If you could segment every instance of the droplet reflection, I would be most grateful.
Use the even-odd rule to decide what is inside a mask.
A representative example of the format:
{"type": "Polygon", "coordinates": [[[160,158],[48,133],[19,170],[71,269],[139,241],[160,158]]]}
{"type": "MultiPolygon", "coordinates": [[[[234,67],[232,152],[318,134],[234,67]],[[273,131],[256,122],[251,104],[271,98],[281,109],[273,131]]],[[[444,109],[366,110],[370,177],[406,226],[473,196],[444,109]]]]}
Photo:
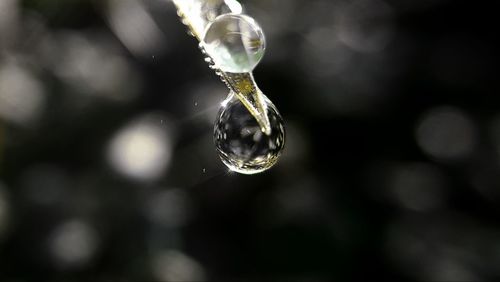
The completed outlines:
{"type": "Polygon", "coordinates": [[[255,119],[238,99],[231,93],[223,103],[215,123],[214,132],[214,139],[217,150],[223,163],[232,170],[244,174],[255,174],[266,170],[272,167],[277,161],[284,147],[285,137],[285,131],[283,119],[271,101],[266,97],[267,110],[271,126],[271,134],[267,135],[262,132],[261,128],[255,119]]]}
{"type": "Polygon", "coordinates": [[[242,73],[251,72],[261,60],[265,51],[265,39],[263,31],[257,23],[249,16],[243,15],[226,14],[218,17],[208,26],[203,39],[204,48],[214,61],[217,68],[225,72],[238,73],[242,73]]]}

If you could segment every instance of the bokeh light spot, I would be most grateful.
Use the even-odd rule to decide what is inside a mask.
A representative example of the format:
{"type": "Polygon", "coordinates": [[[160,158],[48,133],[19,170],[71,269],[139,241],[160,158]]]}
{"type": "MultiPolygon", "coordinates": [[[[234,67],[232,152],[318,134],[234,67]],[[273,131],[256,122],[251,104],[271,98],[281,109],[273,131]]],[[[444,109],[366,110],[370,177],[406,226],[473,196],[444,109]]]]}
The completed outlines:
{"type": "Polygon", "coordinates": [[[424,152],[434,158],[449,160],[455,160],[468,157],[473,152],[478,138],[476,126],[467,115],[457,108],[451,107],[439,107],[431,110],[425,114],[418,124],[416,130],[416,135],[417,143],[424,152]]]}
{"type": "Polygon", "coordinates": [[[83,266],[91,260],[98,248],[99,239],[96,230],[87,223],[79,220],[72,220],[64,223],[56,228],[53,232],[49,240],[49,250],[53,258],[56,265],[61,268],[70,268],[83,266]]]}
{"type": "Polygon", "coordinates": [[[160,177],[165,171],[170,163],[172,151],[171,129],[168,125],[167,118],[157,114],[151,114],[138,118],[127,125],[114,136],[108,148],[108,159],[113,168],[119,172],[132,178],[139,180],[154,180],[160,177]]]}
{"type": "Polygon", "coordinates": [[[0,65],[0,117],[20,125],[28,126],[38,118],[42,112],[46,99],[42,85],[30,72],[19,65],[14,63],[0,65]]]}

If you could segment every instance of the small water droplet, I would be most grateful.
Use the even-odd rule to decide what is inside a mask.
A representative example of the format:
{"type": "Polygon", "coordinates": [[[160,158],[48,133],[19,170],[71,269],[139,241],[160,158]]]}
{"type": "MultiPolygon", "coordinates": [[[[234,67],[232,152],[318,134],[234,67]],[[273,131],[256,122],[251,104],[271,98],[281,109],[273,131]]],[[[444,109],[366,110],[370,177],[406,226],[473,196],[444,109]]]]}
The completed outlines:
{"type": "Polygon", "coordinates": [[[195,102],[194,105],[195,107],[198,106],[198,102],[195,102]]]}
{"type": "Polygon", "coordinates": [[[262,132],[261,128],[255,119],[232,92],[223,103],[216,120],[214,128],[214,139],[216,148],[223,163],[232,170],[244,174],[255,174],[266,170],[272,167],[277,161],[284,147],[285,137],[285,131],[283,119],[272,102],[265,97],[269,119],[271,126],[271,134],[267,135],[262,132]]]}
{"type": "Polygon", "coordinates": [[[265,39],[263,31],[253,18],[245,15],[225,14],[218,17],[207,26],[203,39],[203,43],[206,51],[214,61],[216,67],[224,72],[241,73],[251,72],[263,57],[265,50],[265,39]]]}
{"type": "Polygon", "coordinates": [[[203,173],[206,173],[206,169],[204,168],[202,169],[203,173]]]}
{"type": "Polygon", "coordinates": [[[203,0],[197,2],[201,2],[201,14],[207,18],[208,22],[213,21],[217,16],[225,14],[238,14],[242,13],[242,6],[238,1],[234,0],[211,0],[209,1],[203,0]]]}

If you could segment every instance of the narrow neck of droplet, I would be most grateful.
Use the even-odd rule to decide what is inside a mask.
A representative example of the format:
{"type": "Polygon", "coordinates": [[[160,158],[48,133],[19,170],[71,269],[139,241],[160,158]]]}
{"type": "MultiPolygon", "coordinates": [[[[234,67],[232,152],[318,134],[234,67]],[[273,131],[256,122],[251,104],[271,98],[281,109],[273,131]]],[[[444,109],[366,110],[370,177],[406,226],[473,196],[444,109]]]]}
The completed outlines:
{"type": "Polygon", "coordinates": [[[267,109],[267,103],[264,95],[257,85],[251,72],[247,73],[223,73],[221,74],[227,85],[255,119],[260,126],[263,133],[270,135],[271,133],[271,127],[267,109]]]}

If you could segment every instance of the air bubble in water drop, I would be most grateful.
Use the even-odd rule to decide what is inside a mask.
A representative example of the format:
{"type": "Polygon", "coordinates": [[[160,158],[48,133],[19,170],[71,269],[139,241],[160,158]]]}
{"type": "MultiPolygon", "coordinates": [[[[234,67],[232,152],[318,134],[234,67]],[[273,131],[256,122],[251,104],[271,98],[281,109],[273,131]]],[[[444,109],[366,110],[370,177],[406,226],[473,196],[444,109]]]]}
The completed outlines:
{"type": "Polygon", "coordinates": [[[203,45],[206,51],[214,61],[216,67],[224,72],[239,73],[251,72],[263,57],[265,50],[265,39],[263,31],[253,18],[245,15],[227,14],[218,17],[208,25],[203,38],[203,45]]]}
{"type": "Polygon", "coordinates": [[[267,110],[271,126],[271,134],[267,135],[263,132],[256,120],[232,92],[224,102],[217,116],[214,129],[214,139],[216,148],[223,163],[233,171],[244,174],[255,174],[266,170],[272,167],[277,161],[284,147],[285,137],[285,131],[283,119],[272,102],[266,97],[267,110]]]}

